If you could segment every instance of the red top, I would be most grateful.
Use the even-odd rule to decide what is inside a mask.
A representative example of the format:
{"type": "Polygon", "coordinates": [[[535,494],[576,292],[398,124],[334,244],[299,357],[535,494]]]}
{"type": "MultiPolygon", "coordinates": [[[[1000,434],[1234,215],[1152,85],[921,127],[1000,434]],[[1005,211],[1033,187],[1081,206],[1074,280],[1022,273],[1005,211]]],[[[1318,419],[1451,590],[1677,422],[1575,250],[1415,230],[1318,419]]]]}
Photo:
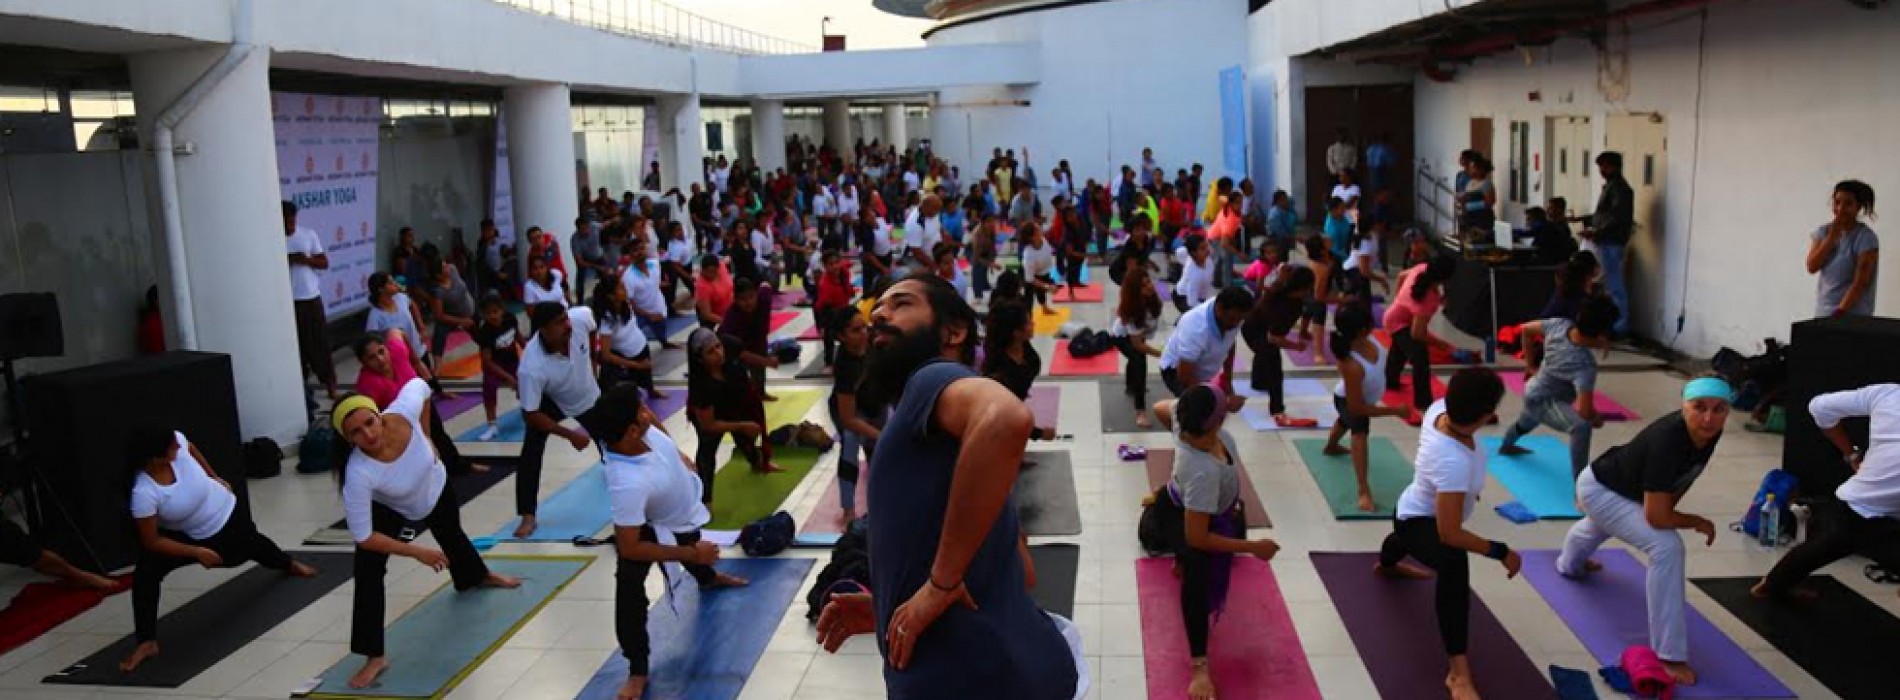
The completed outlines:
{"type": "Polygon", "coordinates": [[[712,314],[722,319],[733,302],[733,281],[725,263],[721,260],[716,278],[709,280],[702,275],[695,277],[695,295],[708,301],[712,314]]]}
{"type": "Polygon", "coordinates": [[[165,350],[165,334],[161,314],[156,310],[140,313],[136,338],[138,352],[143,355],[162,354],[165,350]]]}
{"type": "Polygon", "coordinates": [[[818,285],[818,294],[815,304],[816,308],[822,311],[849,305],[856,292],[848,277],[840,280],[838,275],[828,272],[821,276],[818,285]]]}
{"type": "Polygon", "coordinates": [[[1188,226],[1192,216],[1192,208],[1190,204],[1178,198],[1164,198],[1160,204],[1161,214],[1164,223],[1175,226],[1188,226]]]}

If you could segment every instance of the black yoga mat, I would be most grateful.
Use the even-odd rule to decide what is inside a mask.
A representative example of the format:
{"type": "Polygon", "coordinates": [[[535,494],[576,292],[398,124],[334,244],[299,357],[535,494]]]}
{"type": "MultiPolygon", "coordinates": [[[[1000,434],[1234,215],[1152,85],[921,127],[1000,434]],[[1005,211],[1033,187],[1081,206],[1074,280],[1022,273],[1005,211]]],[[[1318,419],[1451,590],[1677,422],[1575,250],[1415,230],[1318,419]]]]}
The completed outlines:
{"type": "MultiPolygon", "coordinates": [[[[1101,408],[1101,430],[1108,433],[1167,432],[1150,414],[1152,428],[1140,429],[1135,426],[1135,409],[1132,399],[1126,393],[1126,383],[1121,377],[1099,381],[1101,408]]],[[[1145,402],[1151,406],[1156,402],[1173,397],[1157,375],[1150,375],[1145,402]]]]}
{"type": "Polygon", "coordinates": [[[315,602],[352,577],[353,553],[293,551],[290,556],[319,569],[318,575],[310,579],[291,577],[277,571],[256,566],[158,619],[158,631],[161,654],[145,661],[134,673],[122,673],[117,666],[136,644],[130,634],[56,674],[43,678],[44,683],[166,688],[179,687],[315,602]]]}
{"type": "Polygon", "coordinates": [[[1037,581],[1030,594],[1041,609],[1072,619],[1074,615],[1075,592],[1079,563],[1079,546],[1072,544],[1046,544],[1029,546],[1030,557],[1036,567],[1037,581]]]}
{"type": "Polygon", "coordinates": [[[1893,651],[1900,642],[1900,619],[1830,576],[1813,576],[1803,583],[1819,595],[1810,601],[1776,601],[1757,599],[1749,591],[1761,578],[1755,577],[1696,578],[1693,582],[1719,604],[1841,698],[1891,698],[1900,692],[1900,667],[1893,663],[1893,651]]]}
{"type": "MultiPolygon", "coordinates": [[[[460,506],[464,506],[515,472],[520,462],[518,458],[472,458],[464,457],[465,461],[479,462],[489,467],[486,472],[473,472],[452,476],[450,480],[460,506]]],[[[346,520],[340,519],[325,528],[314,532],[303,541],[305,546],[352,545],[353,540],[348,533],[346,520]]]]}

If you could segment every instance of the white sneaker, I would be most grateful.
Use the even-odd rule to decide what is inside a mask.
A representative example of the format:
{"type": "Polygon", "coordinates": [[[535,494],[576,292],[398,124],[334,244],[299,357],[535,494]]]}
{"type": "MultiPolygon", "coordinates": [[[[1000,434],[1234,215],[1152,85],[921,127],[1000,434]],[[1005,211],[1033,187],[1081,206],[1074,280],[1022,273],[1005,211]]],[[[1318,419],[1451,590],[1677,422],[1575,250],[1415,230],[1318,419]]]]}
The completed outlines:
{"type": "Polygon", "coordinates": [[[490,423],[478,439],[480,441],[489,441],[495,439],[498,435],[498,428],[496,424],[490,423]]]}

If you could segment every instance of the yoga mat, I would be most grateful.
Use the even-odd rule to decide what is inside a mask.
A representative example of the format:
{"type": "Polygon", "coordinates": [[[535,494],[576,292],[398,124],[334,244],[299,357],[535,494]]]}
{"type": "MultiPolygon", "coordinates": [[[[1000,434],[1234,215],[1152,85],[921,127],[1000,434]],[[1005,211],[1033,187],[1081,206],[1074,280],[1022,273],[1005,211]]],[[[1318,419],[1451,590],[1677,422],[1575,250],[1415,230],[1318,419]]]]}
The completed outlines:
{"type": "Polygon", "coordinates": [[[452,331],[444,346],[443,355],[446,356],[455,353],[472,342],[472,338],[467,331],[457,329],[452,331]]]}
{"type": "Polygon", "coordinates": [[[346,682],[361,667],[362,657],[349,654],[321,675],[321,684],[309,698],[356,698],[377,697],[432,698],[446,695],[532,618],[570,582],[594,561],[594,556],[489,555],[484,558],[492,572],[521,578],[521,586],[513,589],[479,588],[458,592],[448,582],[387,627],[385,635],[392,662],[388,670],[370,688],[351,689],[346,682]]]}
{"type": "MultiPolygon", "coordinates": [[[[137,644],[130,634],[42,681],[47,683],[159,688],[177,688],[298,613],[352,577],[353,553],[294,551],[289,555],[320,570],[316,577],[293,578],[276,571],[255,566],[160,617],[158,630],[162,653],[144,662],[135,672],[127,674],[119,671],[118,664],[137,644]]],[[[185,595],[179,591],[169,591],[172,596],[185,595]]]]}
{"type": "MultiPolygon", "coordinates": [[[[1452,352],[1463,348],[1455,348],[1448,349],[1441,346],[1432,346],[1429,351],[1431,363],[1434,367],[1439,367],[1451,365],[1460,366],[1482,364],[1482,354],[1474,351],[1470,354],[1470,361],[1458,361],[1452,352]]],[[[1374,329],[1374,335],[1380,343],[1388,349],[1393,347],[1390,334],[1383,329],[1374,329]]]]}
{"type": "Polygon", "coordinates": [[[611,521],[611,507],[603,465],[597,462],[541,501],[537,508],[537,528],[534,534],[524,539],[515,539],[513,534],[521,518],[512,518],[490,536],[502,541],[517,542],[570,542],[577,537],[593,537],[608,527],[611,521]]]}
{"type": "MultiPolygon", "coordinates": [[[[1272,524],[1239,454],[1234,455],[1240,478],[1240,496],[1246,512],[1246,527],[1251,528],[1271,528],[1272,524]]],[[[1158,489],[1167,483],[1171,477],[1174,459],[1174,450],[1170,448],[1148,448],[1145,465],[1150,491],[1158,489]]]]}
{"type": "Polygon", "coordinates": [[[513,411],[498,412],[496,424],[498,432],[493,438],[485,439],[481,438],[488,428],[486,422],[479,423],[455,437],[455,442],[462,443],[520,443],[526,439],[526,425],[523,413],[518,409],[513,411]]]}
{"type": "Polygon", "coordinates": [[[1307,348],[1302,351],[1287,349],[1280,350],[1285,360],[1291,365],[1304,368],[1317,367],[1332,367],[1335,363],[1328,345],[1330,341],[1325,337],[1316,337],[1307,340],[1307,348]]]}
{"type": "Polygon", "coordinates": [[[816,357],[799,369],[795,375],[795,379],[827,379],[833,377],[830,368],[825,365],[821,354],[816,357]]]}
{"type": "Polygon", "coordinates": [[[1034,311],[1032,320],[1035,335],[1053,336],[1057,334],[1063,325],[1069,322],[1072,316],[1072,311],[1070,307],[1054,307],[1054,313],[1046,313],[1039,308],[1034,311]]]}
{"type": "Polygon", "coordinates": [[[1019,474],[1014,492],[1021,530],[1028,536],[1074,536],[1083,533],[1071,459],[1068,451],[1029,451],[1024,454],[1025,463],[1019,474]]]}
{"type": "Polygon", "coordinates": [[[1104,299],[1103,287],[1098,283],[1088,283],[1073,291],[1077,292],[1072,296],[1070,286],[1059,286],[1052,296],[1052,301],[1059,302],[1082,303],[1101,303],[1104,299]]]}
{"type": "Polygon", "coordinates": [[[652,357],[653,366],[652,373],[654,377],[659,378],[672,376],[686,366],[687,362],[686,350],[682,349],[662,349],[654,351],[652,357]]]}
{"type": "Polygon", "coordinates": [[[802,341],[823,341],[822,329],[817,324],[813,324],[794,337],[795,340],[802,341]]]}
{"type": "Polygon", "coordinates": [[[796,288],[779,292],[772,297],[772,309],[776,311],[792,308],[807,298],[804,290],[796,288]]]}
{"type": "MultiPolygon", "coordinates": [[[[842,532],[844,524],[842,520],[843,513],[839,503],[840,487],[835,478],[828,481],[825,492],[810,515],[800,525],[800,535],[836,535],[842,532]]],[[[861,466],[860,475],[856,490],[856,505],[859,516],[868,515],[868,464],[861,466]]]]}
{"type": "MultiPolygon", "coordinates": [[[[1409,367],[1397,387],[1389,386],[1382,399],[1381,404],[1388,407],[1411,407],[1413,402],[1410,374],[1409,367]]],[[[1434,400],[1441,399],[1445,396],[1446,386],[1443,380],[1434,375],[1431,380],[1431,389],[1434,400]]]]}
{"type": "Polygon", "coordinates": [[[698,320],[695,312],[681,315],[670,315],[663,323],[664,340],[670,340],[688,329],[698,327],[698,320]]]}
{"type": "MultiPolygon", "coordinates": [[[[1324,439],[1297,439],[1292,442],[1337,520],[1391,520],[1400,493],[1410,484],[1413,474],[1412,465],[1398,450],[1389,438],[1374,436],[1368,440],[1368,479],[1377,509],[1368,513],[1358,509],[1358,488],[1350,455],[1328,456],[1323,454],[1324,439]]],[[[1341,440],[1341,446],[1350,446],[1350,436],[1341,440]]]]}
{"type": "Polygon", "coordinates": [[[711,519],[705,529],[724,530],[737,530],[754,521],[780,510],[789,494],[803,481],[821,455],[815,448],[775,448],[773,462],[784,470],[770,475],[754,473],[749,463],[737,451],[715,475],[711,519]]]}
{"type": "Polygon", "coordinates": [[[1069,350],[1070,339],[1057,339],[1049,363],[1049,375],[1054,376],[1114,376],[1121,372],[1121,353],[1113,348],[1089,358],[1081,359],[1073,357],[1069,350]]]}
{"type": "MultiPolygon", "coordinates": [[[[1124,380],[1118,378],[1101,380],[1098,393],[1101,403],[1100,415],[1103,433],[1166,432],[1151,414],[1152,427],[1144,429],[1135,427],[1136,409],[1132,400],[1125,392],[1126,386],[1124,380]]],[[[1150,406],[1155,402],[1172,397],[1158,377],[1151,377],[1148,382],[1144,403],[1150,406]]],[[[1144,406],[1143,411],[1150,410],[1144,406]]]]}
{"type": "Polygon", "coordinates": [[[458,380],[470,379],[479,376],[481,371],[481,359],[478,352],[453,359],[444,360],[441,367],[436,370],[435,374],[441,379],[458,380]]]}
{"type": "Polygon", "coordinates": [[[1900,686],[1900,670],[1896,670],[1892,653],[1895,641],[1900,639],[1900,619],[1831,576],[1812,576],[1802,583],[1819,595],[1813,601],[1769,601],[1755,598],[1749,591],[1761,579],[1749,577],[1691,579],[1693,583],[1755,632],[1833,692],[1844,698],[1890,698],[1900,686]]]}
{"type": "MultiPolygon", "coordinates": [[[[738,697],[808,575],[814,560],[807,558],[745,558],[719,561],[715,569],[749,580],[748,586],[701,593],[693,584],[674,587],[674,601],[658,600],[649,614],[649,674],[644,700],[732,700],[738,697]]],[[[611,700],[630,672],[624,655],[616,648],[575,700],[611,700]]]]}
{"type": "Polygon", "coordinates": [[[130,588],[132,578],[129,574],[113,578],[118,585],[108,591],[75,587],[62,582],[37,581],[26,584],[5,609],[0,610],[0,656],[32,641],[46,632],[91,609],[108,597],[130,588]]]}
{"type": "MultiPolygon", "coordinates": [[[[1599,414],[1605,421],[1611,422],[1640,421],[1640,416],[1634,411],[1621,404],[1599,389],[1594,393],[1593,400],[1599,414]]],[[[1498,374],[1509,391],[1521,397],[1524,393],[1527,381],[1523,370],[1500,370],[1498,374]]]]}
{"type": "Polygon", "coordinates": [[[1079,546],[1074,544],[1046,544],[1029,546],[1028,550],[1036,573],[1036,585],[1029,591],[1040,609],[1073,619],[1075,590],[1079,566],[1079,546]]]}
{"type": "Polygon", "coordinates": [[[1058,386],[1045,386],[1032,386],[1026,403],[1032,411],[1036,425],[1042,427],[1058,427],[1061,390],[1058,386]]]}
{"type": "MultiPolygon", "coordinates": [[[[1309,555],[1380,695],[1387,698],[1443,697],[1448,663],[1438,638],[1434,604],[1435,580],[1388,580],[1371,572],[1378,559],[1375,553],[1314,553],[1309,555]]],[[[1486,698],[1557,698],[1548,680],[1475,593],[1471,597],[1468,652],[1478,692],[1486,698]]],[[[1493,567],[1485,574],[1499,575],[1493,567]]]]}
{"type": "Polygon", "coordinates": [[[1497,478],[1516,499],[1540,519],[1579,519],[1583,516],[1576,506],[1575,484],[1572,476],[1569,446],[1565,440],[1549,435],[1530,435],[1520,438],[1518,446],[1532,450],[1532,454],[1514,457],[1497,454],[1503,439],[1494,437],[1481,437],[1480,447],[1486,453],[1488,472],[1497,478]]]}
{"type": "MultiPolygon", "coordinates": [[[[1060,268],[1051,269],[1050,276],[1058,283],[1066,283],[1066,280],[1060,268]]],[[[1090,280],[1089,265],[1083,265],[1079,277],[1081,283],[1088,284],[1090,280]]],[[[1087,300],[1085,295],[1083,301],[1087,300]]]]}
{"type": "MultiPolygon", "coordinates": [[[[1229,593],[1223,614],[1209,627],[1209,665],[1219,697],[1270,700],[1318,700],[1322,696],[1269,563],[1244,555],[1234,556],[1229,593]]],[[[1135,561],[1148,692],[1149,698],[1183,698],[1192,676],[1188,642],[1180,604],[1180,581],[1172,573],[1172,559],[1145,558],[1135,561]]]]}
{"type": "Polygon", "coordinates": [[[434,398],[434,406],[441,421],[445,423],[482,404],[482,394],[478,391],[446,392],[447,398],[434,398]]]}
{"type": "MultiPolygon", "coordinates": [[[[450,476],[459,507],[464,507],[492,487],[515,472],[519,464],[519,458],[471,460],[489,466],[486,472],[471,472],[450,476]]],[[[339,519],[330,525],[311,534],[302,543],[307,546],[354,546],[354,540],[347,528],[347,520],[339,519]]]]}
{"type": "Polygon", "coordinates": [[[665,398],[656,399],[652,398],[650,393],[643,392],[643,397],[647,402],[647,406],[659,420],[664,421],[679,412],[685,407],[687,399],[687,391],[685,387],[676,386],[662,389],[666,394],[665,398]]]}
{"type": "Polygon", "coordinates": [[[821,391],[816,389],[789,389],[778,391],[774,394],[779,400],[764,403],[766,422],[765,428],[768,433],[778,427],[803,421],[821,396],[821,391]]]}
{"type": "Polygon", "coordinates": [[[792,311],[773,311],[770,318],[769,333],[776,333],[785,325],[798,317],[798,312],[792,311]]]}
{"type": "MultiPolygon", "coordinates": [[[[1624,549],[1600,549],[1595,557],[1604,567],[1581,580],[1571,580],[1556,573],[1557,550],[1519,550],[1523,561],[1522,574],[1601,664],[1616,665],[1626,647],[1649,644],[1645,587],[1646,566],[1624,549]]],[[[1796,697],[1789,689],[1691,606],[1686,610],[1689,641],[1689,662],[1699,678],[1695,686],[1676,686],[1676,697],[1729,698],[1796,697]]],[[[1889,649],[1899,637],[1886,642],[1889,649]]]]}
{"type": "Polygon", "coordinates": [[[1318,424],[1312,428],[1280,427],[1270,412],[1270,394],[1255,390],[1249,381],[1235,381],[1235,393],[1249,399],[1239,414],[1249,427],[1256,431],[1305,430],[1330,429],[1339,418],[1331,392],[1324,381],[1318,379],[1302,378],[1284,380],[1282,390],[1286,395],[1287,416],[1315,420],[1318,424]]]}

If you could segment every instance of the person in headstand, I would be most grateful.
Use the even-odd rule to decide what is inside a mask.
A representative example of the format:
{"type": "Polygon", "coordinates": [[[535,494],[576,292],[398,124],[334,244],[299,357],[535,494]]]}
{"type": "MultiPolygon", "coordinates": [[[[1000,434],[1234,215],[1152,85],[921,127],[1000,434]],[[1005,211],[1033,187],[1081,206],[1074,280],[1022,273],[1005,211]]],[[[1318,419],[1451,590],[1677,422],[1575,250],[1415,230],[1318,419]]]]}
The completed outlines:
{"type": "Polygon", "coordinates": [[[832,327],[829,332],[838,339],[839,349],[834,358],[833,389],[828,401],[832,423],[838,431],[841,448],[837,475],[843,524],[848,524],[857,518],[856,489],[861,476],[861,465],[871,459],[881,432],[879,425],[882,421],[873,419],[867,407],[858,401],[864,371],[864,363],[869,341],[869,324],[855,307],[846,306],[835,309],[827,320],[832,327]]]}
{"type": "Polygon", "coordinates": [[[1855,552],[1872,552],[1878,565],[1888,571],[1900,571],[1900,560],[1895,560],[1892,547],[1873,547],[1869,545],[1900,541],[1900,443],[1900,384],[1885,383],[1850,391],[1834,392],[1815,397],[1809,404],[1810,413],[1829,441],[1839,450],[1852,474],[1834,493],[1837,498],[1820,502],[1815,509],[1815,522],[1828,525],[1811,529],[1809,537],[1783,557],[1752,590],[1757,597],[1791,597],[1809,599],[1817,594],[1799,585],[1810,574],[1855,552]],[[1870,417],[1868,447],[1858,452],[1841,422],[1852,417],[1870,417]]]}
{"type": "Polygon", "coordinates": [[[1427,572],[1402,562],[1408,556],[1436,572],[1435,612],[1441,644],[1450,661],[1445,684],[1453,700],[1475,700],[1479,698],[1467,653],[1471,596],[1468,555],[1475,553],[1502,563],[1508,578],[1516,576],[1521,566],[1521,557],[1504,542],[1485,539],[1466,529],[1465,521],[1476,508],[1487,477],[1486,457],[1476,442],[1475,433],[1488,424],[1505,392],[1501,378],[1487,368],[1460,369],[1449,382],[1446,397],[1429,406],[1421,427],[1414,480],[1402,493],[1395,508],[1394,531],[1384,539],[1374,573],[1389,578],[1427,578],[1427,572]]]}
{"type": "Polygon", "coordinates": [[[574,450],[586,450],[591,444],[585,428],[591,421],[591,412],[601,393],[592,353],[593,336],[597,328],[592,311],[585,307],[566,308],[555,302],[542,302],[531,307],[530,324],[535,335],[530,339],[520,361],[517,378],[526,431],[516,483],[516,510],[521,519],[513,536],[522,540],[535,533],[541,472],[549,435],[557,435],[567,440],[574,450]],[[572,429],[561,425],[562,419],[573,416],[583,429],[572,429]]]}
{"type": "Polygon", "coordinates": [[[1508,430],[1499,448],[1500,456],[1530,455],[1530,450],[1517,445],[1518,440],[1541,425],[1569,434],[1573,481],[1588,465],[1593,430],[1604,423],[1596,408],[1594,387],[1597,377],[1597,362],[1594,350],[1606,350],[1611,347],[1615,320],[1619,313],[1612,300],[1600,295],[1586,298],[1573,321],[1556,316],[1520,325],[1525,346],[1537,345],[1541,351],[1524,353],[1527,358],[1524,412],[1508,430]]]}
{"type": "Polygon", "coordinates": [[[679,572],[665,568],[676,562],[705,590],[745,585],[748,581],[710,568],[721,557],[718,546],[700,539],[700,530],[711,518],[701,498],[702,484],[690,461],[675,444],[657,417],[642,404],[639,386],[624,383],[609,390],[601,399],[596,421],[605,456],[604,469],[614,528],[617,558],[615,608],[615,635],[629,666],[629,676],[616,693],[616,700],[639,700],[643,695],[649,673],[648,600],[646,581],[651,568],[658,563],[669,583],[679,572]]]}
{"type": "Polygon", "coordinates": [[[1341,380],[1335,388],[1333,400],[1339,417],[1329,434],[1322,453],[1332,456],[1351,455],[1358,491],[1358,508],[1365,513],[1378,509],[1369,484],[1369,433],[1372,419],[1378,417],[1401,417],[1410,412],[1409,408],[1384,406],[1381,402],[1387,387],[1384,369],[1390,358],[1390,352],[1371,335],[1372,320],[1370,311],[1365,305],[1355,302],[1341,306],[1336,316],[1331,342],[1341,380]],[[1338,443],[1349,431],[1351,435],[1350,449],[1341,447],[1338,443]]]}
{"type": "Polygon", "coordinates": [[[1729,414],[1733,391],[1726,381],[1712,375],[1694,378],[1683,388],[1682,409],[1655,420],[1626,445],[1611,448],[1578,476],[1576,490],[1585,517],[1571,528],[1555,565],[1559,574],[1578,579],[1602,567],[1589,557],[1611,536],[1643,552],[1649,559],[1645,586],[1650,645],[1677,684],[1694,685],[1697,675],[1688,663],[1688,644],[1685,569],[1687,550],[1678,530],[1689,529],[1703,535],[1711,546],[1717,533],[1714,524],[1704,517],[1679,511],[1680,500],[1703,472],[1715,450],[1729,414]]]}
{"type": "Polygon", "coordinates": [[[317,569],[291,559],[274,542],[260,533],[247,514],[241,511],[232,488],[209,468],[208,461],[181,432],[142,425],[127,437],[128,463],[134,474],[129,508],[143,550],[134,573],[133,602],[136,646],[119,667],[128,673],[161,651],[157,642],[158,607],[162,580],[173,570],[196,563],[206,568],[239,566],[249,560],[296,577],[314,577],[317,569]]]}
{"type": "Polygon", "coordinates": [[[425,435],[426,414],[432,411],[428,385],[418,378],[409,382],[386,411],[379,411],[371,398],[357,394],[343,398],[332,412],[332,423],[339,436],[339,452],[348,451],[344,465],[337,473],[346,523],[355,544],[351,652],[366,657],[364,665],[347,683],[354,689],[368,688],[390,665],[384,643],[385,591],[384,580],[390,555],[409,557],[437,572],[449,569],[457,592],[480,587],[518,588],[519,579],[490,572],[466,534],[460,521],[459,504],[446,470],[425,435]],[[398,539],[401,530],[413,520],[425,523],[440,550],[398,539]]]}
{"type": "Polygon", "coordinates": [[[1248,540],[1240,488],[1238,450],[1232,437],[1222,426],[1226,418],[1225,397],[1220,389],[1204,385],[1189,388],[1180,399],[1159,401],[1153,408],[1158,419],[1173,433],[1175,445],[1173,472],[1167,485],[1154,495],[1154,503],[1169,538],[1180,583],[1180,604],[1191,657],[1192,677],[1186,695],[1192,700],[1213,700],[1217,695],[1208,663],[1209,616],[1216,616],[1224,609],[1234,555],[1249,554],[1267,562],[1281,549],[1272,539],[1248,540]]]}

